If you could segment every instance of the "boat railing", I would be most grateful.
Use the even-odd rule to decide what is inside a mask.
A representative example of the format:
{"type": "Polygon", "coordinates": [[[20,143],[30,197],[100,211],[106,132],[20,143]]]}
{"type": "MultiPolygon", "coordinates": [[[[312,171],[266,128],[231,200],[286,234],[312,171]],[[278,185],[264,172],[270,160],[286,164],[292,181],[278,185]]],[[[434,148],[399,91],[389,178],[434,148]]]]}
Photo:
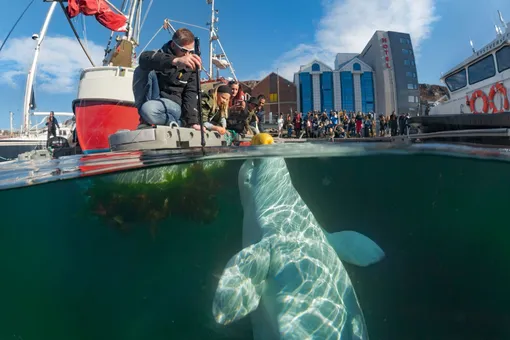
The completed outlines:
{"type": "MultiPolygon", "coordinates": [[[[40,122],[32,126],[30,130],[30,133],[37,135],[44,133],[47,129],[45,125],[46,123],[46,117],[44,117],[40,122]]],[[[74,124],[69,124],[71,125],[65,124],[70,120],[66,120],[63,124],[60,125],[60,127],[59,131],[67,131],[63,134],[66,135],[71,134],[72,129],[74,124]]],[[[40,117],[43,114],[39,114],[40,117]]],[[[60,136],[63,133],[59,133],[60,136]]]]}
{"type": "Polygon", "coordinates": [[[460,130],[444,131],[424,133],[410,134],[401,137],[412,139],[421,139],[419,140],[435,138],[469,137],[510,137],[510,128],[493,128],[491,129],[472,129],[460,130]]]}

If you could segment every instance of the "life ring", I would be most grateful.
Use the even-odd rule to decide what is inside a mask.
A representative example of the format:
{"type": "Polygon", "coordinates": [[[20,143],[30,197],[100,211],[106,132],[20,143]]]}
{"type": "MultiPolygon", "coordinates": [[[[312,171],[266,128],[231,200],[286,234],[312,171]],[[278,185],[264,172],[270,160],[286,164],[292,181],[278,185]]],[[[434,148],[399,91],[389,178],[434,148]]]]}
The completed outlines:
{"type": "Polygon", "coordinates": [[[489,106],[493,113],[500,113],[504,111],[508,111],[510,107],[510,105],[509,100],[507,95],[507,91],[505,87],[502,83],[496,83],[491,87],[488,98],[489,98],[489,106]],[[503,105],[501,109],[497,109],[497,108],[494,102],[494,98],[496,94],[496,93],[500,92],[504,99],[503,105]]]}
{"type": "Polygon", "coordinates": [[[488,98],[485,93],[481,90],[480,89],[475,91],[474,91],[471,96],[470,102],[470,106],[472,113],[476,114],[479,113],[487,113],[488,111],[489,105],[488,98]],[[475,103],[478,98],[482,98],[483,102],[483,107],[481,112],[477,112],[476,110],[475,103]]]}

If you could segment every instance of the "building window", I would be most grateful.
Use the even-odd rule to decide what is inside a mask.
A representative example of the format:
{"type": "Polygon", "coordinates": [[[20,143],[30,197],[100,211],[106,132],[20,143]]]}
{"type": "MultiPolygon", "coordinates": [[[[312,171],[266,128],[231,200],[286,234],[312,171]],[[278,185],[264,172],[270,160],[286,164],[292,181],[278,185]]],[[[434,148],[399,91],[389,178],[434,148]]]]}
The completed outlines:
{"type": "Polygon", "coordinates": [[[456,73],[446,78],[445,77],[445,82],[451,92],[461,89],[467,85],[467,80],[466,71],[467,70],[463,69],[456,73]]]}
{"type": "Polygon", "coordinates": [[[325,72],[321,74],[321,110],[328,112],[334,109],[333,90],[333,72],[325,72]]]}
{"type": "Polygon", "coordinates": [[[404,63],[405,65],[409,66],[410,65],[410,61],[406,59],[405,58],[404,63]]]}
{"type": "Polygon", "coordinates": [[[401,38],[400,39],[401,44],[408,44],[410,45],[411,43],[409,39],[401,38]]]}
{"type": "Polygon", "coordinates": [[[405,54],[409,54],[409,50],[405,49],[402,49],[402,52],[405,54]]]}
{"type": "Polygon", "coordinates": [[[406,76],[409,77],[416,77],[412,75],[415,73],[411,72],[406,72],[406,76]]]}
{"type": "Polygon", "coordinates": [[[270,102],[278,102],[278,97],[277,93],[270,93],[270,102]]]}
{"type": "Polygon", "coordinates": [[[510,68],[510,46],[506,46],[496,52],[496,56],[498,67],[498,72],[502,72],[510,68]]]}
{"type": "Polygon", "coordinates": [[[320,65],[318,63],[314,63],[312,66],[312,72],[320,72],[320,65]]]}
{"type": "Polygon", "coordinates": [[[312,76],[308,73],[304,72],[299,74],[300,96],[301,107],[300,108],[302,112],[307,112],[312,111],[313,105],[312,81],[312,76]]]}
{"type": "Polygon", "coordinates": [[[408,100],[410,103],[414,103],[415,101],[415,96],[408,96],[408,100]]]}
{"type": "Polygon", "coordinates": [[[476,83],[492,77],[496,74],[496,72],[493,55],[492,54],[480,60],[474,64],[469,66],[468,69],[469,84],[474,84],[476,83]]]}
{"type": "Polygon", "coordinates": [[[373,76],[372,72],[365,72],[361,75],[360,79],[362,106],[362,112],[375,112],[374,95],[373,80],[373,76]]]}
{"type": "Polygon", "coordinates": [[[341,89],[342,107],[343,110],[351,111],[355,111],[354,91],[353,74],[350,72],[340,72],[341,89]]]}
{"type": "Polygon", "coordinates": [[[415,66],[415,62],[416,61],[412,60],[410,61],[412,66],[415,66]]]}
{"type": "Polygon", "coordinates": [[[408,90],[409,89],[414,89],[414,85],[410,83],[407,85],[408,90]]]}
{"type": "Polygon", "coordinates": [[[353,66],[353,70],[356,71],[361,71],[361,65],[358,63],[354,63],[353,66]]]}

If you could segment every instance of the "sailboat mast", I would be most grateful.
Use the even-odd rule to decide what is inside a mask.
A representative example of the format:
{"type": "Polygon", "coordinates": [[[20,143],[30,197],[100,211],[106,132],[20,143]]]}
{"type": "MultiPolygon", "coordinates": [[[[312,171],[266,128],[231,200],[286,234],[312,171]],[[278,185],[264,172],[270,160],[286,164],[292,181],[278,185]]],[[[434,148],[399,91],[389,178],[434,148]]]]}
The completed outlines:
{"type": "Polygon", "coordinates": [[[133,0],[131,4],[131,7],[129,13],[129,22],[127,32],[127,38],[128,40],[132,40],[134,32],[134,26],[136,17],[136,10],[141,0],[133,0]]]}
{"type": "Polygon", "coordinates": [[[30,70],[28,74],[24,98],[23,115],[24,122],[23,129],[24,134],[29,135],[30,131],[30,103],[33,85],[36,69],[37,63],[42,42],[43,42],[50,21],[56,6],[57,6],[58,2],[56,1],[51,4],[42,27],[41,31],[39,36],[35,38],[37,42],[35,49],[33,61],[30,70]]]}
{"type": "Polygon", "coordinates": [[[209,72],[212,76],[214,75],[213,68],[213,60],[212,62],[213,54],[213,41],[215,37],[215,20],[216,22],[214,4],[215,0],[207,0],[209,5],[210,3],[211,5],[211,17],[210,28],[209,49],[209,72]]]}

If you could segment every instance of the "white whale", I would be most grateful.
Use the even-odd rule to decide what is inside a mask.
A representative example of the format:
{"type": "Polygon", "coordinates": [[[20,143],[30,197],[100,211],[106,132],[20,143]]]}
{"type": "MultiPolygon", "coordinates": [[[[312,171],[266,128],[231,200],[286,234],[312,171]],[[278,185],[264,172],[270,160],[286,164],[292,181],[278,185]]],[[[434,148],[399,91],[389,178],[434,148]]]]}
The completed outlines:
{"type": "Polygon", "coordinates": [[[213,312],[216,322],[226,325],[242,318],[251,313],[254,338],[267,340],[276,339],[349,339],[369,339],[362,311],[347,272],[340,259],[359,266],[368,266],[384,258],[384,252],[373,241],[358,233],[349,230],[328,235],[320,226],[309,209],[293,186],[284,158],[267,158],[255,160],[247,160],[240,169],[238,181],[244,213],[243,226],[243,249],[229,260],[221,276],[213,303],[213,312]]]}

